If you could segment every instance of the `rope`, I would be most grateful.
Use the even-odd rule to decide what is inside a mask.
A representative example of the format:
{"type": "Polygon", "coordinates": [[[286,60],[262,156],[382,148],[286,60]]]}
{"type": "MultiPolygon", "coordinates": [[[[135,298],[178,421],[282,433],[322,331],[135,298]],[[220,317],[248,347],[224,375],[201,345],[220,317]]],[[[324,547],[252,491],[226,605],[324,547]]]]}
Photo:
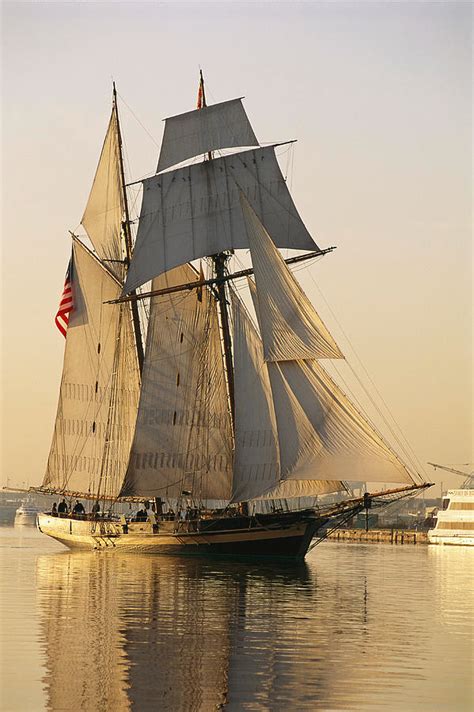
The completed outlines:
{"type": "MultiPolygon", "coordinates": [[[[391,412],[389,408],[357,353],[350,339],[343,328],[334,311],[327,301],[322,291],[310,271],[310,277],[321,298],[325,304],[335,322],[338,326],[348,345],[385,408],[395,428],[391,424],[381,409],[377,404],[367,389],[350,363],[347,362],[350,369],[353,375],[370,401],[377,412],[379,414],[397,443],[404,453],[412,467],[414,467],[416,477],[422,482],[427,479],[426,471],[411,447],[407,439],[391,412]],[[417,471],[417,467],[425,475],[424,479],[417,471]],[[399,436],[395,429],[396,427],[399,432],[399,436]]],[[[336,368],[337,374],[340,375],[336,368]]]]}

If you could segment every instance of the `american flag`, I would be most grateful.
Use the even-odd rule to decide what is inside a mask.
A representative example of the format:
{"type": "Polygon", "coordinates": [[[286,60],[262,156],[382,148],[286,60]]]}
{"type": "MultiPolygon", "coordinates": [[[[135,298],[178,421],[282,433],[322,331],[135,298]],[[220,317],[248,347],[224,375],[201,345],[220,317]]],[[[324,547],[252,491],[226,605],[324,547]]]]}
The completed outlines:
{"type": "Polygon", "coordinates": [[[66,337],[66,333],[69,320],[69,314],[74,308],[72,288],[72,259],[71,259],[68,266],[65,279],[64,287],[59,306],[55,319],[55,323],[60,332],[66,337]]]}

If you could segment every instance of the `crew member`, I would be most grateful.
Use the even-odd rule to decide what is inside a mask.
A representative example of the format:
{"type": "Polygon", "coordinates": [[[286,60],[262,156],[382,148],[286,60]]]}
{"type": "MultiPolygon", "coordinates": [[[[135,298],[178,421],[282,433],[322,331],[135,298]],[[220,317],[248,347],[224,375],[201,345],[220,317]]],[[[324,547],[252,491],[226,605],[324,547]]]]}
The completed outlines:
{"type": "Polygon", "coordinates": [[[63,498],[59,504],[58,507],[58,512],[60,516],[68,513],[68,506],[65,499],[63,498]]]}

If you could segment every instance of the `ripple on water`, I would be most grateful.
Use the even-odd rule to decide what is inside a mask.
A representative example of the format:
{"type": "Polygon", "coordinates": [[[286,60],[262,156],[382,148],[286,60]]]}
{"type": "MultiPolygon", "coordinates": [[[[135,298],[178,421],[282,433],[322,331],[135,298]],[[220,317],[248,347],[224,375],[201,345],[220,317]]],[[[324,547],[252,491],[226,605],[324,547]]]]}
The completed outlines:
{"type": "Polygon", "coordinates": [[[474,615],[472,588],[474,551],[380,545],[326,543],[315,549],[304,566],[275,566],[139,556],[109,555],[98,552],[70,553],[33,531],[26,534],[8,530],[3,538],[3,575],[1,582],[3,608],[2,649],[6,650],[4,698],[9,700],[9,710],[167,710],[173,712],[222,708],[229,710],[406,710],[462,712],[471,708],[472,622],[474,615]]]}

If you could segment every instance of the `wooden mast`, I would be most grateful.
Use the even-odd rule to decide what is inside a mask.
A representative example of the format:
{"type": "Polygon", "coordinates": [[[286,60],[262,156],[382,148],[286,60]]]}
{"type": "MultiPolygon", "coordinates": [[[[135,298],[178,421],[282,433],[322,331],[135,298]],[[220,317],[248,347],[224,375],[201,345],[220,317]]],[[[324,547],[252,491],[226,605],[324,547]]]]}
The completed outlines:
{"type": "MultiPolygon", "coordinates": [[[[224,356],[226,369],[228,393],[229,399],[232,424],[234,429],[235,417],[234,378],[233,366],[232,347],[228,309],[228,304],[226,296],[225,281],[226,263],[229,258],[228,252],[221,252],[212,256],[213,263],[216,276],[216,291],[219,309],[223,340],[224,356]]],[[[198,109],[207,107],[205,92],[204,80],[202,70],[200,70],[200,83],[198,99],[198,109]]],[[[212,160],[212,152],[208,151],[208,160],[212,160]]]]}
{"type": "MultiPolygon", "coordinates": [[[[119,147],[119,160],[122,192],[124,204],[125,218],[124,222],[122,223],[126,253],[125,265],[127,271],[131,261],[133,250],[132,236],[131,233],[129,212],[124,173],[122,146],[122,139],[118,112],[117,97],[115,82],[113,82],[113,104],[115,112],[117,124],[117,131],[119,147]]],[[[140,321],[137,301],[131,301],[131,307],[132,317],[139,369],[141,375],[143,369],[144,355],[140,321]]],[[[135,289],[131,294],[136,295],[135,289]]]]}

